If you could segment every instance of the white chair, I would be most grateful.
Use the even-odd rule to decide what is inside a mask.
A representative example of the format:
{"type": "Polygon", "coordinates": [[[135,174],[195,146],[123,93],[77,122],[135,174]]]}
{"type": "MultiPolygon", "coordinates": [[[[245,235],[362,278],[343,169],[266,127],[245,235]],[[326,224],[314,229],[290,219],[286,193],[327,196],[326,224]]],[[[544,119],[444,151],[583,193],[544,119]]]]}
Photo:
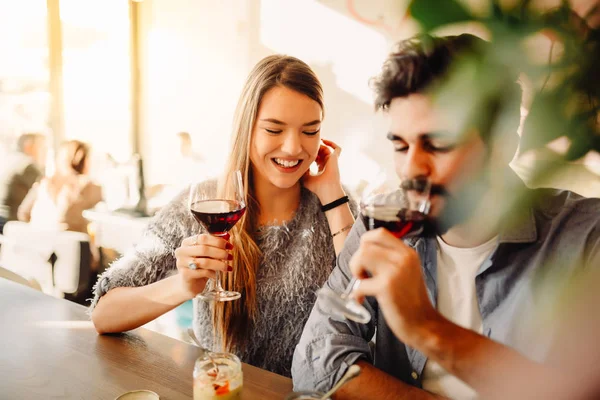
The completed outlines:
{"type": "Polygon", "coordinates": [[[4,226],[2,245],[0,249],[0,265],[5,268],[27,279],[34,279],[39,282],[44,292],[55,295],[76,293],[89,285],[92,258],[90,250],[89,236],[85,234],[76,232],[44,230],[35,227],[27,223],[11,221],[4,226]]]}

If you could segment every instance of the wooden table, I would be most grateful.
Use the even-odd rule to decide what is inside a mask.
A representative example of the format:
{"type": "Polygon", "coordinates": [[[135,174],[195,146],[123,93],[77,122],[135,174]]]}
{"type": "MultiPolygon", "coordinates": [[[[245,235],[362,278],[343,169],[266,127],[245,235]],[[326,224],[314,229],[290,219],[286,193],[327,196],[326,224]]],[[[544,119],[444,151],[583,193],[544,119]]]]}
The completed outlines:
{"type": "MultiPolygon", "coordinates": [[[[0,330],[0,399],[112,399],[129,390],[146,389],[159,393],[161,399],[192,399],[192,367],[200,352],[195,346],[169,338],[142,328],[124,334],[99,336],[86,314],[86,308],[65,300],[54,298],[19,284],[0,278],[0,319],[2,323],[0,330]]],[[[244,364],[244,386],[243,399],[282,399],[293,389],[290,379],[244,364]]]]}

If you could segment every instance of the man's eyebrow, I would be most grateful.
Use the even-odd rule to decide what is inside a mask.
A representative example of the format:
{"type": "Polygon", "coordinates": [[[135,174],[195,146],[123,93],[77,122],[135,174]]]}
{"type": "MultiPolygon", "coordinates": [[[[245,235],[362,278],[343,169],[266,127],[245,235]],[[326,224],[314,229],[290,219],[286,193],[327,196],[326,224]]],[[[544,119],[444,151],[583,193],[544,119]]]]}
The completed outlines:
{"type": "Polygon", "coordinates": [[[422,135],[423,140],[424,139],[430,139],[443,138],[441,139],[448,138],[456,138],[456,135],[446,131],[438,131],[436,132],[430,132],[422,135]]]}
{"type": "MultiPolygon", "coordinates": [[[[436,132],[432,132],[424,133],[418,135],[418,139],[422,141],[423,140],[442,139],[449,138],[456,138],[456,135],[449,132],[441,131],[436,132]]],[[[390,132],[387,135],[387,139],[391,141],[406,141],[402,137],[397,134],[390,132]]]]}

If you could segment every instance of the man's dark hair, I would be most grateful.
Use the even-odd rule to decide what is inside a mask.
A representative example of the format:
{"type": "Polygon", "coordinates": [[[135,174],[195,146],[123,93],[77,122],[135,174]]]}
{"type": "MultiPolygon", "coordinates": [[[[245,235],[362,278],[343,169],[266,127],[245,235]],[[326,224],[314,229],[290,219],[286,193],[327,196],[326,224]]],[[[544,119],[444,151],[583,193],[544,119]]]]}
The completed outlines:
{"type": "Polygon", "coordinates": [[[469,34],[464,34],[457,36],[438,37],[422,34],[399,42],[384,63],[380,74],[371,80],[371,86],[375,93],[375,108],[386,110],[389,106],[393,98],[407,96],[411,94],[425,91],[430,85],[446,75],[452,62],[462,53],[471,52],[481,52],[487,44],[484,40],[469,34]]]}
{"type": "Polygon", "coordinates": [[[465,90],[464,96],[475,96],[470,100],[473,104],[469,117],[484,141],[489,143],[495,125],[502,124],[502,133],[515,133],[515,149],[517,144],[516,135],[520,119],[521,88],[517,81],[517,76],[514,70],[496,62],[489,55],[492,44],[470,34],[463,34],[456,36],[438,37],[422,34],[398,43],[383,65],[381,73],[370,81],[375,94],[375,109],[387,110],[394,98],[405,97],[415,93],[422,93],[450,76],[451,68],[464,57],[470,57],[491,81],[487,82],[480,90],[465,90]],[[502,115],[515,115],[511,122],[507,123],[500,120],[502,115]]]}

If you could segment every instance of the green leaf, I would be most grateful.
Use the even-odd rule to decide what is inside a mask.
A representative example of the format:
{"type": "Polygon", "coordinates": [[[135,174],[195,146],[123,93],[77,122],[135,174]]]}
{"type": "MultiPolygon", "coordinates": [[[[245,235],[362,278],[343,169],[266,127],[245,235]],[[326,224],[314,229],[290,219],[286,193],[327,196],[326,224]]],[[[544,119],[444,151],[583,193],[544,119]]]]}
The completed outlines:
{"type": "Polygon", "coordinates": [[[494,18],[498,20],[502,20],[504,14],[499,4],[495,1],[491,1],[490,5],[491,9],[491,14],[493,17],[494,18]]]}
{"type": "Polygon", "coordinates": [[[593,147],[593,137],[586,135],[581,135],[572,142],[565,156],[565,160],[571,161],[578,160],[585,156],[593,147]]]}
{"type": "Polygon", "coordinates": [[[422,27],[427,32],[431,31],[439,27],[449,24],[474,20],[475,19],[457,0],[412,0],[408,9],[410,14],[422,27]]]}
{"type": "Polygon", "coordinates": [[[529,150],[542,148],[552,141],[562,136],[569,135],[569,121],[565,118],[563,110],[564,104],[559,94],[555,93],[538,93],[531,106],[527,117],[524,124],[521,140],[521,150],[524,152],[529,150]]]}

